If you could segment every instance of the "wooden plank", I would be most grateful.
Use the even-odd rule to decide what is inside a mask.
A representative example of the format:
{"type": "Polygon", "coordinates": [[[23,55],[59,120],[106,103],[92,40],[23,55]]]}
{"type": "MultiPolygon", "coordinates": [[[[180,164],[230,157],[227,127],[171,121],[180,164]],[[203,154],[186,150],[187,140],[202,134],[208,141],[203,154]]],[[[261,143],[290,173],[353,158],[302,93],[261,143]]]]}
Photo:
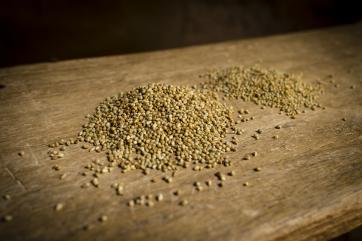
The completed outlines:
{"type": "MultiPolygon", "coordinates": [[[[343,27],[300,33],[148,53],[21,66],[0,70],[0,98],[1,102],[0,111],[0,194],[10,193],[12,197],[10,201],[0,200],[0,215],[12,214],[14,221],[0,224],[0,240],[224,240],[327,240],[362,224],[362,41],[362,24],[343,27]],[[293,120],[272,109],[262,110],[253,104],[235,101],[229,103],[238,108],[248,108],[255,117],[254,121],[243,124],[246,134],[241,137],[237,152],[228,157],[235,162],[232,167],[237,173],[236,177],[228,179],[224,188],[213,187],[197,194],[193,191],[192,182],[207,180],[216,170],[197,172],[186,170],[178,172],[174,182],[168,185],[160,181],[162,174],[153,172],[146,177],[137,171],[125,174],[117,170],[101,179],[101,188],[80,189],[80,185],[90,179],[79,175],[84,165],[98,155],[83,151],[77,146],[69,147],[63,160],[48,160],[46,145],[60,138],[69,138],[78,132],[86,114],[92,111],[98,103],[106,97],[151,82],[161,82],[182,85],[188,85],[200,82],[198,75],[209,69],[237,65],[257,64],[293,73],[303,73],[306,81],[320,80],[325,85],[325,92],[320,101],[328,109],[306,113],[293,120]],[[163,192],[167,199],[152,208],[143,207],[131,209],[124,205],[126,201],[138,195],[163,192]],[[116,180],[125,184],[125,195],[121,197],[115,195],[109,185],[116,180]],[[183,208],[178,205],[178,198],[170,194],[178,188],[191,204],[183,208]],[[251,151],[257,151],[261,154],[252,161],[240,161],[241,157],[251,151]],[[250,136],[258,127],[264,130],[260,140],[254,140],[250,136]],[[52,210],[57,202],[65,202],[65,207],[60,213],[52,210]],[[110,219],[101,225],[96,218],[105,213],[110,219]],[[330,73],[338,84],[338,88],[328,82],[326,77],[330,73]],[[54,164],[60,164],[61,172],[50,170],[54,164]],[[87,231],[81,230],[84,224],[92,224],[93,228],[87,231]],[[252,171],[255,166],[262,167],[261,173],[252,171]],[[65,180],[59,180],[60,173],[67,173],[65,180]],[[279,123],[284,127],[279,131],[273,127],[279,123]],[[276,133],[281,137],[275,141],[271,137],[276,133]],[[25,154],[22,158],[16,153],[25,150],[25,154]],[[157,183],[151,183],[149,178],[157,178],[157,183]],[[247,181],[251,184],[247,187],[241,185],[247,181]]],[[[224,171],[231,168],[219,168],[224,171]]]]}

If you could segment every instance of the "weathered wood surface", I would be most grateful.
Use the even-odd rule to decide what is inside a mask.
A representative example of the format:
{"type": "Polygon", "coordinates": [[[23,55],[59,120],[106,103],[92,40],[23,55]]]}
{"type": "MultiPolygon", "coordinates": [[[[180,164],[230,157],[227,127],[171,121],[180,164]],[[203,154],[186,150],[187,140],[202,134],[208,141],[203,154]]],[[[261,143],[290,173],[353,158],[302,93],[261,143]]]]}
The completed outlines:
{"type": "Polygon", "coordinates": [[[10,214],[15,218],[12,222],[0,223],[0,240],[258,240],[327,240],[362,224],[362,24],[350,26],[279,36],[141,54],[38,64],[4,69],[0,69],[0,100],[0,194],[8,193],[13,197],[10,201],[0,200],[0,216],[10,214]],[[146,176],[137,171],[121,175],[119,169],[101,178],[101,188],[80,189],[80,185],[90,179],[79,175],[83,166],[98,155],[86,152],[77,146],[69,147],[64,159],[50,161],[47,156],[47,144],[61,138],[69,138],[78,132],[86,114],[92,111],[101,100],[110,95],[150,82],[161,82],[188,85],[200,82],[198,75],[211,68],[235,65],[249,65],[256,64],[294,73],[302,73],[306,81],[320,80],[326,88],[320,102],[328,109],[308,112],[292,120],[272,109],[262,110],[251,103],[231,102],[236,108],[248,108],[256,120],[241,125],[247,131],[240,138],[237,152],[229,156],[235,163],[231,168],[219,168],[223,171],[234,169],[238,175],[227,180],[223,188],[213,187],[199,193],[194,192],[191,184],[195,181],[204,181],[211,177],[216,170],[197,172],[189,170],[178,172],[171,185],[160,181],[162,174],[156,172],[146,176]],[[165,201],[157,204],[152,208],[142,207],[131,209],[124,205],[126,201],[138,195],[159,192],[165,193],[165,201]],[[121,197],[115,195],[109,185],[116,180],[125,184],[125,195],[121,197]],[[182,190],[182,195],[191,203],[185,207],[178,206],[178,198],[169,194],[176,189],[182,190]],[[249,161],[240,161],[242,156],[249,151],[258,151],[259,156],[249,161]],[[257,141],[249,136],[259,127],[265,131],[257,141]],[[60,212],[55,212],[53,208],[57,202],[65,202],[65,208],[60,212]],[[110,219],[101,225],[96,218],[105,213],[110,219]],[[59,173],[50,169],[55,163],[61,166],[59,173]],[[87,231],[81,230],[84,224],[92,224],[93,228],[87,231]],[[329,83],[329,73],[339,86],[329,83]],[[67,173],[65,180],[58,180],[61,173],[67,173]],[[253,167],[262,167],[261,172],[253,172],[253,167]],[[280,131],[273,128],[277,124],[284,126],[280,131]],[[25,151],[24,158],[16,154],[21,150],[25,151]],[[251,184],[247,188],[241,184],[247,181],[251,184]],[[270,138],[276,134],[281,137],[277,140],[270,138]],[[158,179],[156,183],[149,182],[152,177],[158,179]]]}

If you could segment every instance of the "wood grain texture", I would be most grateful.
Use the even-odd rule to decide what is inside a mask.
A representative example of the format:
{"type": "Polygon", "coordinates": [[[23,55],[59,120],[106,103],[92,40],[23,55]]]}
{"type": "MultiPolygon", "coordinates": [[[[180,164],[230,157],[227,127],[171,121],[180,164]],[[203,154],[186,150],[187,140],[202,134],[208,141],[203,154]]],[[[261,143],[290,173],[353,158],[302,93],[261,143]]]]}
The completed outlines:
{"type": "Polygon", "coordinates": [[[0,70],[0,84],[4,85],[0,90],[0,194],[8,193],[13,197],[10,201],[0,200],[0,215],[12,214],[15,219],[10,223],[0,223],[0,240],[258,240],[327,240],[362,224],[362,24],[286,35],[140,54],[40,64],[10,68],[0,70]],[[183,170],[177,173],[172,184],[166,184],[159,180],[163,175],[154,171],[146,177],[137,171],[123,174],[118,170],[101,178],[101,188],[80,189],[80,185],[91,178],[78,175],[83,166],[96,157],[105,158],[102,154],[89,153],[76,146],[69,147],[64,158],[60,160],[49,160],[47,156],[47,144],[61,138],[69,138],[78,132],[86,114],[93,111],[97,104],[107,96],[151,82],[161,82],[182,85],[190,85],[203,81],[197,76],[209,69],[237,65],[251,65],[256,63],[291,73],[302,73],[306,81],[320,80],[324,84],[325,92],[320,101],[328,109],[309,112],[298,116],[297,120],[292,120],[273,109],[262,110],[253,104],[239,101],[229,101],[235,108],[248,108],[255,120],[240,125],[247,132],[239,137],[238,151],[228,156],[235,164],[230,168],[217,168],[222,171],[235,170],[237,175],[227,180],[223,189],[215,186],[197,194],[192,187],[193,181],[205,181],[214,175],[215,169],[198,172],[183,170]],[[150,208],[142,207],[131,209],[124,204],[130,199],[139,195],[160,192],[165,193],[165,201],[150,208]],[[116,180],[125,184],[125,193],[124,197],[116,196],[109,185],[116,180]],[[187,198],[191,204],[183,208],[178,205],[179,198],[170,194],[177,189],[182,190],[182,198],[187,198]],[[257,150],[260,155],[249,161],[240,161],[243,154],[257,150]],[[258,127],[264,129],[259,141],[250,137],[258,127]],[[52,210],[57,202],[65,202],[65,207],[60,213],[52,210]],[[106,223],[100,223],[96,220],[102,213],[110,217],[106,223]],[[327,82],[329,73],[340,87],[327,82]],[[92,224],[93,228],[87,231],[81,230],[84,224],[92,224]],[[50,170],[54,164],[58,164],[62,170],[58,172],[50,170]],[[65,180],[58,180],[61,173],[67,173],[65,180]],[[283,128],[279,131],[273,127],[280,123],[283,128]],[[25,154],[22,158],[16,153],[25,150],[25,154]],[[262,167],[260,172],[253,172],[254,167],[262,167]],[[271,139],[274,134],[280,135],[278,140],[271,139]],[[251,184],[247,188],[242,185],[246,181],[251,184]],[[151,183],[150,178],[155,178],[157,182],[151,183]]]}

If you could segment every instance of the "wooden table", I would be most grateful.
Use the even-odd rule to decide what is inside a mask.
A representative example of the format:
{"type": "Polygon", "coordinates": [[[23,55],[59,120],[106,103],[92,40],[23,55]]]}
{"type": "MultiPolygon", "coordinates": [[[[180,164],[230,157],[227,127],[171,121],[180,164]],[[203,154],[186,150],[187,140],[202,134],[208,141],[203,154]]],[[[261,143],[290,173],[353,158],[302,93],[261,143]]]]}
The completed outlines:
{"type": "Polygon", "coordinates": [[[0,127],[0,194],[11,194],[11,200],[0,200],[0,216],[13,215],[13,221],[0,223],[0,240],[243,240],[326,240],[348,231],[362,224],[362,33],[362,24],[277,36],[148,53],[38,64],[0,69],[0,127]],[[328,108],[299,115],[295,121],[279,113],[274,109],[261,109],[253,104],[235,101],[230,103],[238,108],[247,108],[256,119],[241,125],[247,132],[240,137],[237,152],[228,157],[235,163],[230,168],[220,167],[220,171],[236,170],[236,176],[228,178],[224,187],[213,186],[201,192],[195,192],[192,186],[193,181],[202,182],[212,177],[216,170],[200,171],[184,170],[177,173],[171,185],[161,181],[162,173],[153,172],[145,176],[138,171],[122,174],[119,169],[101,178],[100,188],[79,188],[82,184],[90,180],[89,176],[84,177],[79,174],[85,165],[97,157],[104,158],[103,154],[90,153],[80,149],[79,145],[67,148],[65,157],[59,160],[49,160],[47,143],[74,136],[85,121],[84,116],[93,111],[97,104],[106,97],[151,82],[161,82],[181,85],[189,85],[203,81],[197,76],[212,68],[257,64],[293,73],[303,73],[305,81],[320,80],[326,91],[319,101],[328,108]],[[166,199],[152,207],[127,207],[126,203],[129,199],[144,194],[153,194],[163,192],[166,199]],[[125,196],[117,196],[109,186],[116,181],[123,183],[125,187],[125,196]],[[260,154],[250,161],[240,161],[243,154],[256,150],[260,154]],[[258,127],[264,129],[260,140],[254,140],[251,136],[258,127]],[[177,204],[182,197],[189,199],[189,205],[182,207],[177,204]],[[64,209],[57,213],[53,206],[61,202],[65,204],[64,209]],[[102,215],[108,215],[108,222],[100,223],[97,219],[102,215]],[[176,190],[182,191],[180,198],[170,193],[176,190]],[[60,171],[51,170],[56,163],[61,167],[60,171]],[[64,173],[68,174],[62,181],[58,177],[64,173]],[[273,127],[278,124],[283,126],[279,131],[273,127]],[[83,226],[88,224],[91,229],[83,231],[83,226]],[[256,167],[261,167],[260,173],[252,170],[256,167]],[[277,141],[271,137],[276,134],[280,136],[277,141]],[[23,150],[25,154],[22,158],[18,153],[23,150]],[[150,182],[151,177],[155,179],[155,183],[150,182]],[[249,181],[249,186],[242,186],[249,181]]]}

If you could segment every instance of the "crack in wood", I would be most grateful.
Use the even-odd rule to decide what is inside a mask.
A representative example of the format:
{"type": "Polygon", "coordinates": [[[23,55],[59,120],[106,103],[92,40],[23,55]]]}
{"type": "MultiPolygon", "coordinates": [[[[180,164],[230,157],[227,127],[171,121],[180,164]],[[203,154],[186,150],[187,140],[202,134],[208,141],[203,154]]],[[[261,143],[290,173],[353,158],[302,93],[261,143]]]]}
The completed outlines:
{"type": "Polygon", "coordinates": [[[6,167],[4,168],[11,178],[25,191],[27,191],[27,189],[24,183],[17,177],[16,176],[8,167],[6,167]]]}
{"type": "Polygon", "coordinates": [[[31,146],[27,143],[26,145],[29,150],[30,153],[33,159],[36,166],[39,166],[39,160],[36,156],[32,150],[31,146]]]}

